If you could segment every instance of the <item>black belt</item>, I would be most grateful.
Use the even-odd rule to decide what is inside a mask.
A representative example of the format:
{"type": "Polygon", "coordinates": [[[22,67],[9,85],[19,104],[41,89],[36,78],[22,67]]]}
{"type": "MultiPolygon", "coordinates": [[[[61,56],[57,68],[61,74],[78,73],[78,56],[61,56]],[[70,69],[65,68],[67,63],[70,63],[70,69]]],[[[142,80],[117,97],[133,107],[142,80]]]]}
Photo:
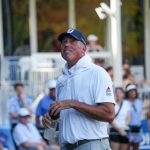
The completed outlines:
{"type": "Polygon", "coordinates": [[[89,139],[80,140],[77,142],[72,144],[68,143],[66,145],[69,150],[72,150],[80,146],[81,145],[85,144],[89,142],[99,140],[99,141],[104,140],[109,138],[107,137],[103,137],[105,138],[97,139],[91,139],[87,140],[89,139]]]}

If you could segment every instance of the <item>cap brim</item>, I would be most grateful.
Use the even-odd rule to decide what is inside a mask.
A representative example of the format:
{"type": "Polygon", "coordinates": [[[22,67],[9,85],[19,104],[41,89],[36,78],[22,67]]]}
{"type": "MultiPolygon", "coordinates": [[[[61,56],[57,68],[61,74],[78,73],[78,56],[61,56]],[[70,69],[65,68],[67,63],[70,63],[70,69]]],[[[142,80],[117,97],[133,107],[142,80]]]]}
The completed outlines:
{"type": "Polygon", "coordinates": [[[58,37],[58,39],[61,43],[63,39],[63,38],[67,36],[70,36],[79,41],[80,41],[78,38],[70,33],[69,33],[63,32],[65,33],[61,33],[58,37]]]}
{"type": "Polygon", "coordinates": [[[49,89],[56,89],[56,87],[49,87],[49,89]]]}

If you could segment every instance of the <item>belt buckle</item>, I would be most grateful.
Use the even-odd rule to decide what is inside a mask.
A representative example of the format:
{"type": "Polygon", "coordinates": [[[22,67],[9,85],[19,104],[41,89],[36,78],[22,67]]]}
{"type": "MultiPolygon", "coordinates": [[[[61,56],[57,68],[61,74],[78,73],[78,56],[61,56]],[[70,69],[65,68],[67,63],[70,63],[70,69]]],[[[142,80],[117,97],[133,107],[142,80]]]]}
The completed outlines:
{"type": "Polygon", "coordinates": [[[67,146],[69,149],[70,150],[71,150],[78,147],[78,142],[77,142],[73,144],[67,144],[67,146]]]}
{"type": "Polygon", "coordinates": [[[77,148],[79,146],[78,141],[77,142],[73,144],[73,147],[77,148]]]}

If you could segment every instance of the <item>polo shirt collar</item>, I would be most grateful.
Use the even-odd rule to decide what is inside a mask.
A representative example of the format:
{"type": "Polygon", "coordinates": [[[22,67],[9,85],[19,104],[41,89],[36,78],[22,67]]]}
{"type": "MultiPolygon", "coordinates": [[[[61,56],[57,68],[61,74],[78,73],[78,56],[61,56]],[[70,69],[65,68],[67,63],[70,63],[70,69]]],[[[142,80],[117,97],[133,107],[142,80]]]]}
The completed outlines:
{"type": "Polygon", "coordinates": [[[69,69],[68,70],[68,65],[66,62],[64,69],[63,70],[63,74],[69,75],[72,74],[77,73],[82,71],[87,70],[92,62],[92,59],[87,55],[84,56],[73,66],[69,69]]]}

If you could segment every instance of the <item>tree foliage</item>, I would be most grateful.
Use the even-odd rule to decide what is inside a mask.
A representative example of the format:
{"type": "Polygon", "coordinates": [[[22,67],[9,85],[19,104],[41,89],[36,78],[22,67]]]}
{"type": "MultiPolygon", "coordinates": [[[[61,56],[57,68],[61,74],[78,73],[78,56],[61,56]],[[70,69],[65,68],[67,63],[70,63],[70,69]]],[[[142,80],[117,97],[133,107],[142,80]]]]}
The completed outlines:
{"type": "Polygon", "coordinates": [[[143,55],[144,53],[144,24],[143,26],[144,22],[143,8],[143,4],[142,0],[122,0],[122,33],[123,51],[124,57],[127,59],[132,60],[134,56],[143,55]]]}
{"type": "Polygon", "coordinates": [[[13,33],[14,49],[15,52],[15,49],[19,46],[23,44],[23,41],[24,39],[29,37],[29,25],[28,18],[29,20],[29,15],[28,10],[29,12],[28,5],[28,1],[26,0],[17,1],[19,0],[13,0],[11,1],[12,9],[12,23],[13,33]]]}
{"type": "MultiPolygon", "coordinates": [[[[52,47],[52,36],[57,36],[61,32],[68,28],[68,0],[37,0],[36,2],[37,10],[38,44],[40,51],[49,51],[52,47]]],[[[125,58],[129,57],[128,58],[139,55],[143,55],[144,48],[143,47],[144,36],[143,35],[144,29],[143,22],[144,24],[143,18],[143,4],[142,0],[122,0],[121,13],[122,11],[122,35],[123,55],[125,58]]],[[[77,27],[82,30],[85,34],[87,36],[92,33],[97,35],[99,38],[99,43],[103,46],[105,46],[105,36],[106,30],[104,21],[99,19],[94,9],[99,6],[99,4],[102,0],[75,0],[76,19],[77,27]]],[[[22,44],[24,38],[29,37],[29,24],[28,20],[29,14],[29,0],[23,0],[19,1],[17,0],[11,0],[12,10],[13,32],[14,42],[15,48],[22,44]]],[[[105,2],[109,4],[109,0],[103,0],[105,2]]]]}

